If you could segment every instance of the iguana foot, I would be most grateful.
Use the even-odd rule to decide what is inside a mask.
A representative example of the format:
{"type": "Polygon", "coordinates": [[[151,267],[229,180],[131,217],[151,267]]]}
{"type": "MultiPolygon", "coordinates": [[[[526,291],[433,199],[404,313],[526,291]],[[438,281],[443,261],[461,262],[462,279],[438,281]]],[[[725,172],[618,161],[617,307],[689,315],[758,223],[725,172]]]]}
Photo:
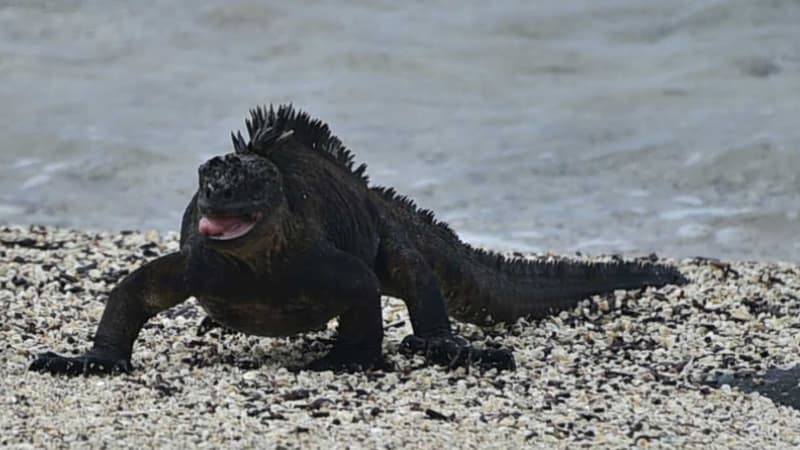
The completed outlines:
{"type": "Polygon", "coordinates": [[[349,346],[335,347],[326,355],[312,362],[303,368],[306,370],[315,371],[323,371],[330,370],[336,372],[359,372],[373,369],[389,371],[393,369],[392,365],[385,360],[380,350],[366,349],[349,346]]]}
{"type": "Polygon", "coordinates": [[[406,355],[423,355],[428,362],[453,368],[460,367],[468,367],[473,364],[485,369],[515,370],[515,362],[512,352],[506,349],[478,349],[473,347],[463,338],[455,336],[423,338],[411,334],[402,340],[400,351],[406,355]]]}
{"type": "Polygon", "coordinates": [[[130,361],[124,358],[117,359],[96,353],[90,351],[78,357],[65,357],[52,352],[41,354],[31,363],[28,370],[56,374],[61,374],[70,376],[106,374],[129,373],[132,369],[130,361]]]}

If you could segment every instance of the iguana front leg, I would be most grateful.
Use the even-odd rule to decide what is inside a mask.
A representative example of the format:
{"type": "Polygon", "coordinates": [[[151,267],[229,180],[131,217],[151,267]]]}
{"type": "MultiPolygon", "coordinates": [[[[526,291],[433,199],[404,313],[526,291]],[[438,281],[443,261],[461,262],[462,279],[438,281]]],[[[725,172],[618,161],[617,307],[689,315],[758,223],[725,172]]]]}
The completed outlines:
{"type": "Polygon", "coordinates": [[[134,342],[145,322],[154,315],[183,301],[188,297],[183,280],[185,261],[184,255],[180,253],[173,253],[147,263],[122,280],[111,292],[97,330],[92,349],[78,357],[66,357],[50,352],[39,355],[30,366],[29,370],[71,375],[127,372],[131,370],[130,360],[134,342]]]}
{"type": "Polygon", "coordinates": [[[301,294],[322,303],[329,303],[325,308],[340,309],[338,332],[337,338],[328,354],[310,363],[305,369],[320,371],[324,370],[351,371],[385,367],[382,351],[383,333],[380,284],[373,270],[361,259],[330,246],[325,246],[301,264],[304,270],[298,272],[298,276],[303,277],[295,284],[302,285],[301,294]]]}
{"type": "Polygon", "coordinates": [[[431,267],[419,252],[410,245],[394,245],[390,242],[381,248],[380,262],[382,282],[395,294],[403,299],[408,310],[414,334],[405,338],[400,346],[403,353],[424,355],[429,362],[450,367],[468,366],[474,363],[484,368],[497,368],[503,370],[513,370],[515,366],[513,355],[508,349],[477,349],[471,346],[463,338],[453,335],[443,296],[437,280],[431,267]]]}
{"type": "Polygon", "coordinates": [[[377,369],[388,368],[382,354],[382,340],[383,336],[380,297],[376,289],[376,296],[364,297],[360,298],[367,301],[362,304],[355,305],[340,315],[337,339],[329,353],[304,367],[309,370],[318,371],[330,370],[351,372],[369,369],[377,369]]]}

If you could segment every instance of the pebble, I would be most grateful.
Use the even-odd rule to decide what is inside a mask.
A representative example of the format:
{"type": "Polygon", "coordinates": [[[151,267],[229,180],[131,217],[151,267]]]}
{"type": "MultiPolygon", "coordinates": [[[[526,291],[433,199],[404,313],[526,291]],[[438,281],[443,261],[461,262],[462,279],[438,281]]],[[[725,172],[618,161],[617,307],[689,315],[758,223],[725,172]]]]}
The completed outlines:
{"type": "Polygon", "coordinates": [[[717,389],[710,381],[762,375],[775,368],[791,368],[800,365],[800,267],[790,263],[726,262],[700,258],[674,261],[691,281],[688,285],[612,293],[587,299],[579,307],[551,318],[483,328],[457,322],[458,331],[479,346],[499,345],[514,349],[519,368],[506,372],[420,367],[421,359],[398,355],[399,342],[411,329],[402,301],[384,298],[385,352],[397,371],[350,374],[295,372],[288,370],[323,354],[336,328],[281,339],[212,332],[199,338],[195,333],[203,314],[191,298],[176,317],[165,313],[151,320],[135,345],[132,374],[112,377],[62,378],[26,371],[34,355],[46,351],[74,354],[88,348],[108,291],[119,279],[149,259],[178,249],[176,233],[97,233],[41,227],[0,226],[0,435],[0,447],[103,447],[126,448],[159,447],[391,448],[634,447],[721,447],[786,448],[800,446],[800,412],[759,394],[723,385],[717,389]]]}

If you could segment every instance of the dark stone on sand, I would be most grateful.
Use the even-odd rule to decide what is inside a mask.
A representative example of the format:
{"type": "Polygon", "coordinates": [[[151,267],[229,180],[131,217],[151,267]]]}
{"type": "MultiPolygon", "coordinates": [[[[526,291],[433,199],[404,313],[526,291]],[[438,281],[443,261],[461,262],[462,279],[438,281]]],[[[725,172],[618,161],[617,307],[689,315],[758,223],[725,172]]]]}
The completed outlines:
{"type": "Polygon", "coordinates": [[[727,384],[746,393],[756,392],[778,404],[785,405],[800,410],[800,365],[787,369],[769,369],[763,376],[747,374],[738,375],[734,374],[723,374],[711,383],[714,387],[720,387],[727,384]]]}

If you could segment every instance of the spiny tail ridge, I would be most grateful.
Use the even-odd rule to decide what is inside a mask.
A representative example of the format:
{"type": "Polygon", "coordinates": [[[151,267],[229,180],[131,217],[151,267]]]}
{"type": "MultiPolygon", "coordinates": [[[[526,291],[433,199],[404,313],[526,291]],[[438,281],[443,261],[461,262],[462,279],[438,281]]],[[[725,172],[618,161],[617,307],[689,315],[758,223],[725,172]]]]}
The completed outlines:
{"type": "Polygon", "coordinates": [[[466,294],[459,297],[450,297],[454,316],[459,319],[476,323],[511,322],[521,317],[541,318],[576,306],[578,302],[592,295],[610,292],[619,289],[636,289],[650,286],[659,287],[668,284],[682,284],[687,281],[674,266],[648,262],[630,261],[590,262],[562,258],[536,259],[507,258],[494,252],[468,248],[467,252],[472,253],[475,257],[472,262],[479,267],[463,272],[462,280],[466,294]]]}

